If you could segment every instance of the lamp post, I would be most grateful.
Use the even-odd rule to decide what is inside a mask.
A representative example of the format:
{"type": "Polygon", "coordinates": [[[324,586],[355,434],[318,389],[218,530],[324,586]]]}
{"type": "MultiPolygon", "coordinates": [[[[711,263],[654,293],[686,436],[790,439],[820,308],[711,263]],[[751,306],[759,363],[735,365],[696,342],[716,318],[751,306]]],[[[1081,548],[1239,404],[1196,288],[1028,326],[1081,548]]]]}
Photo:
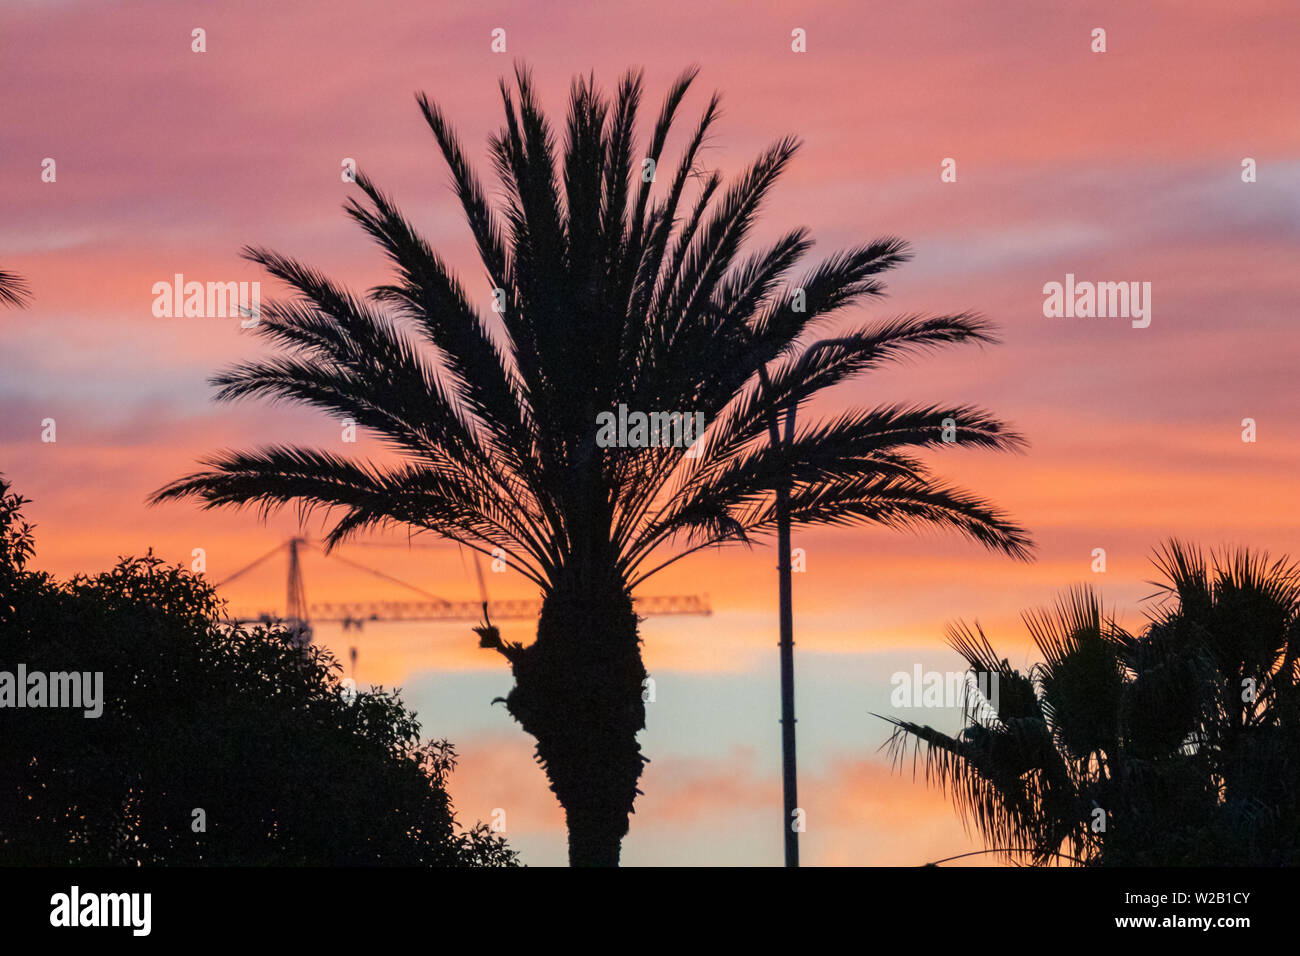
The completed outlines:
{"type": "MultiPolygon", "coordinates": [[[[799,867],[798,831],[795,827],[795,816],[798,809],[794,696],[794,678],[790,493],[793,486],[793,462],[789,454],[793,444],[798,399],[792,400],[784,409],[784,436],[770,378],[764,363],[758,367],[759,380],[771,403],[767,413],[770,444],[783,459],[783,473],[777,485],[775,503],[778,540],[779,636],[781,702],[783,792],[784,818],[783,824],[785,867],[799,867]]],[[[845,340],[830,338],[811,343],[800,356],[798,365],[802,365],[820,350],[845,345],[845,340]]]]}
{"type": "MultiPolygon", "coordinates": [[[[786,867],[799,867],[798,833],[794,819],[798,809],[794,693],[791,524],[789,502],[792,479],[789,460],[784,462],[784,473],[777,487],[775,500],[778,540],[779,630],[781,705],[784,829],[784,858],[786,867]]],[[[793,438],[796,404],[791,404],[785,410],[785,433],[783,441],[775,406],[768,411],[769,437],[773,448],[784,457],[793,438]]],[[[771,383],[765,367],[759,369],[760,382],[771,397],[771,383]]]]}

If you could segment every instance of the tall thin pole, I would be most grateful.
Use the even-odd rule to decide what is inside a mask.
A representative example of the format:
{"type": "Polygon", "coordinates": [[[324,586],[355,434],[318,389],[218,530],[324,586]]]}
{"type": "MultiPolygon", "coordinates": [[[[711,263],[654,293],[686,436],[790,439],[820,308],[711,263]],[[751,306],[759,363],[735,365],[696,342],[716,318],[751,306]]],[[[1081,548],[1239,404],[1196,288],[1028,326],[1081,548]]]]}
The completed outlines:
{"type": "MultiPolygon", "coordinates": [[[[779,625],[783,787],[783,834],[785,867],[799,866],[798,835],[795,816],[798,809],[794,696],[791,521],[790,514],[790,492],[792,480],[787,460],[787,470],[777,488],[775,501],[778,537],[779,625]]],[[[783,441],[776,407],[768,410],[769,439],[774,450],[784,456],[793,439],[796,406],[786,407],[785,436],[783,441]]],[[[773,396],[770,379],[764,366],[758,369],[761,384],[769,396],[773,396]]]]}
{"type": "Polygon", "coordinates": [[[789,488],[783,486],[777,493],[779,603],[781,710],[784,816],[784,845],[785,867],[799,866],[798,831],[796,827],[795,814],[798,807],[797,786],[794,690],[794,680],[791,543],[791,525],[789,513],[789,488]]]}

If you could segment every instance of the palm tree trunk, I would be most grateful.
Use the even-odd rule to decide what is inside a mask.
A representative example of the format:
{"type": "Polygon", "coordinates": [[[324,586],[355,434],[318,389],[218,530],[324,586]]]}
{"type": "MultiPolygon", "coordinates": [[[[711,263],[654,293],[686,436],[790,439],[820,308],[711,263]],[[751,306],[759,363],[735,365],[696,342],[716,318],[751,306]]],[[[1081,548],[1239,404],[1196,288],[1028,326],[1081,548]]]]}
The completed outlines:
{"type": "Polygon", "coordinates": [[[641,658],[635,611],[625,588],[618,584],[603,588],[598,596],[589,587],[548,594],[544,599],[535,643],[511,656],[516,685],[506,700],[510,713],[537,740],[536,755],[566,813],[571,866],[617,866],[644,761],[636,736],[646,723],[642,690],[646,674],[641,658]]]}

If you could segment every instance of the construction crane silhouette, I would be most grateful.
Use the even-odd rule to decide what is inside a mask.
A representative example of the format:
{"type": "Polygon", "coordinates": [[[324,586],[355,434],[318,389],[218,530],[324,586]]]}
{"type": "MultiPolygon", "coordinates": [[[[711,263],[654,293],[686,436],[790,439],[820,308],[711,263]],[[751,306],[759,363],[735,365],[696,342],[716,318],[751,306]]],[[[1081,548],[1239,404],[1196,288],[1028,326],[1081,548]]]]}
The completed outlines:
{"type": "MultiPolygon", "coordinates": [[[[490,600],[478,553],[473,553],[480,600],[448,600],[386,573],[344,557],[335,550],[328,553],[306,537],[294,536],[221,581],[216,588],[222,588],[283,552],[288,552],[288,569],[284,616],[265,611],[231,610],[230,617],[238,623],[268,623],[278,620],[292,631],[301,643],[311,643],[314,623],[339,623],[344,630],[361,629],[366,622],[421,621],[438,622],[536,619],[542,606],[539,599],[490,600]],[[300,552],[306,548],[313,549],[329,558],[421,595],[423,601],[356,601],[307,603],[300,552]]],[[[633,600],[639,615],[712,615],[707,595],[677,594],[639,597],[633,600]]],[[[359,543],[371,547],[398,548],[436,548],[440,545],[376,543],[359,543]]]]}

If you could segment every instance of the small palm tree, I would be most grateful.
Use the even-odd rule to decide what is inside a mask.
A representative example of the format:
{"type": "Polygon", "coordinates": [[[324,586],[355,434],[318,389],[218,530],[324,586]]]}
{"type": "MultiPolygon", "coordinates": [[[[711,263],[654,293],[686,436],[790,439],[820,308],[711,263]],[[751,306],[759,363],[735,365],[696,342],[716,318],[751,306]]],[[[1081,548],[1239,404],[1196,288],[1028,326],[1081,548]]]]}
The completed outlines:
{"type": "Polygon", "coordinates": [[[402,460],[389,464],[348,460],[329,451],[287,447],[223,453],[156,493],[155,501],[193,497],[214,506],[338,508],[329,543],[386,523],[427,530],[487,554],[497,548],[544,596],[534,643],[504,644],[490,623],[479,629],[482,643],[506,656],[516,681],[506,707],[537,743],[537,755],[566,814],[573,865],[616,865],[645,759],[636,738],[644,726],[643,669],[632,592],[652,575],[692,552],[769,533],[775,525],[774,491],[785,482],[794,524],[944,525],[1019,558],[1031,547],[1026,532],[984,501],[936,481],[909,450],[954,443],[996,449],[1018,449],[1022,441],[996,418],[972,406],[896,406],[849,412],[806,426],[779,448],[765,441],[769,412],[797,405],[856,374],[945,345],[994,341],[989,325],[972,314],[892,319],[845,333],[811,354],[800,348],[801,336],[847,306],[881,294],[880,274],[909,258],[905,243],[889,237],[831,256],[794,284],[786,276],[811,245],[803,228],[742,259],[741,250],[763,199],[798,149],[792,138],[774,144],[728,189],[700,164],[700,152],[720,113],[712,97],[670,176],[655,173],[694,69],[672,84],[645,146],[634,142],[642,80],[629,73],[611,98],[581,78],[572,87],[562,153],[525,69],[516,69],[514,90],[502,82],[506,124],[489,146],[504,195],[491,205],[444,113],[422,95],[418,103],[448,166],[488,279],[481,301],[470,294],[390,200],[362,173],[355,180],[365,198],[345,207],[393,262],[396,278],[361,298],[304,265],[259,248],[245,253],[295,290],[295,298],[264,305],[258,330],[289,354],[236,366],[214,378],[222,400],[261,396],[303,403],[353,420],[386,439],[402,460]],[[617,448],[598,441],[598,417],[621,406],[636,412],[703,414],[706,433],[695,441],[617,448]]]}
{"type": "Polygon", "coordinates": [[[30,301],[30,292],[24,279],[16,274],[0,270],[0,304],[16,307],[22,307],[30,301]]]}
{"type": "Polygon", "coordinates": [[[1089,588],[1072,589],[1052,610],[1025,614],[1026,625],[1044,661],[1023,674],[998,657],[980,628],[955,626],[949,641],[977,673],[998,675],[996,701],[968,702],[965,728],[955,737],[909,721],[887,718],[896,728],[887,745],[897,760],[924,746],[927,777],[946,789],[989,844],[1009,857],[1043,865],[1065,857],[1092,865],[1293,865],[1300,862],[1300,567],[1245,550],[1210,556],[1174,540],[1156,553],[1161,590],[1147,626],[1136,636],[1118,626],[1089,588]]]}

